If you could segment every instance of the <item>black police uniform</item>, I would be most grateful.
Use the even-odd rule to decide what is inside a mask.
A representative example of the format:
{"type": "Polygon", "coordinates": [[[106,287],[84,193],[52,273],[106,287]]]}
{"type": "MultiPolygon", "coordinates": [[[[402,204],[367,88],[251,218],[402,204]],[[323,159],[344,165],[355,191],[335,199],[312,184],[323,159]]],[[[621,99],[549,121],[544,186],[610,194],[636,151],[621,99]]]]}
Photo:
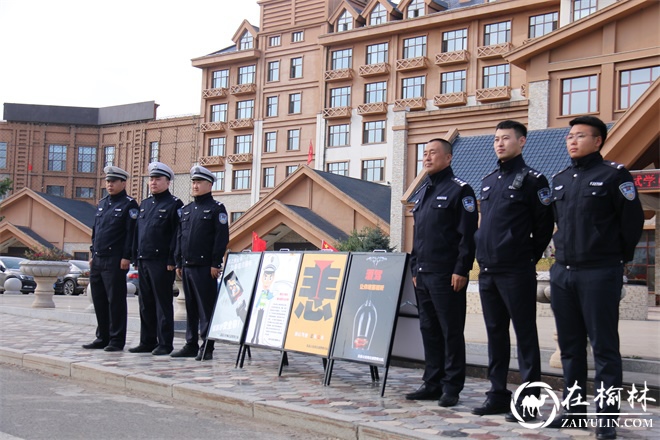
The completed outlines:
{"type": "MultiPolygon", "coordinates": [[[[211,267],[221,268],[229,237],[227,212],[223,204],[215,200],[210,192],[203,195],[195,197],[193,202],[182,208],[178,237],[176,257],[176,268],[183,268],[182,275],[186,304],[187,318],[186,347],[199,348],[198,341],[200,331],[206,346],[206,352],[213,351],[214,341],[206,341],[211,318],[217,297],[217,280],[211,277],[211,267]]],[[[205,349],[201,347],[200,353],[205,349]]]]}
{"type": "MultiPolygon", "coordinates": [[[[487,330],[489,359],[488,372],[491,388],[487,393],[489,405],[508,406],[512,393],[506,388],[510,357],[509,325],[512,321],[517,340],[518,362],[522,381],[539,381],[541,376],[540,353],[536,323],[536,276],[535,265],[542,256],[552,236],[553,222],[550,191],[547,180],[542,174],[526,165],[521,154],[505,162],[498,161],[498,168],[483,178],[480,200],[481,220],[480,227],[475,236],[477,251],[476,257],[480,267],[479,288],[485,324],[487,330]]],[[[522,395],[540,393],[538,388],[523,390],[522,395]]]]}
{"type": "MultiPolygon", "coordinates": [[[[595,361],[595,388],[622,387],[622,363],[619,348],[618,322],[624,263],[633,259],[635,247],[641,235],[643,226],[643,212],[631,175],[622,165],[604,160],[598,151],[572,161],[570,166],[553,177],[553,206],[557,227],[554,239],[556,250],[556,262],[551,269],[551,303],[555,318],[565,383],[564,398],[568,395],[567,387],[572,387],[577,382],[583,402],[587,402],[586,395],[587,365],[586,351],[587,335],[591,344],[595,361]]],[[[618,413],[617,404],[598,406],[597,412],[618,413]]],[[[569,411],[585,412],[581,406],[569,408],[569,411]]]]}
{"type": "Polygon", "coordinates": [[[473,238],[478,222],[478,214],[473,190],[467,183],[454,176],[450,166],[428,177],[415,196],[415,205],[412,210],[414,218],[414,238],[411,256],[411,271],[416,280],[416,296],[425,355],[424,382],[433,389],[442,389],[443,393],[457,397],[463,388],[465,380],[465,349],[464,332],[466,308],[466,288],[454,293],[451,283],[452,273],[467,277],[474,261],[475,246],[473,238]]]}
{"type": "Polygon", "coordinates": [[[107,196],[100,201],[98,205],[92,235],[92,245],[90,249],[92,256],[92,263],[90,269],[90,282],[93,302],[97,320],[96,343],[123,349],[126,338],[127,316],[127,308],[126,297],[127,293],[126,276],[128,269],[122,270],[120,266],[122,259],[131,259],[133,237],[138,210],[138,203],[124,191],[112,196],[107,196]]]}
{"type": "Polygon", "coordinates": [[[175,276],[175,270],[168,271],[167,266],[175,266],[174,254],[179,223],[179,209],[183,206],[183,202],[171,194],[168,189],[160,193],[152,195],[141,202],[136,226],[133,261],[137,262],[139,273],[139,298],[141,323],[140,346],[147,348],[159,348],[169,353],[173,348],[173,308],[172,287],[175,276]]]}

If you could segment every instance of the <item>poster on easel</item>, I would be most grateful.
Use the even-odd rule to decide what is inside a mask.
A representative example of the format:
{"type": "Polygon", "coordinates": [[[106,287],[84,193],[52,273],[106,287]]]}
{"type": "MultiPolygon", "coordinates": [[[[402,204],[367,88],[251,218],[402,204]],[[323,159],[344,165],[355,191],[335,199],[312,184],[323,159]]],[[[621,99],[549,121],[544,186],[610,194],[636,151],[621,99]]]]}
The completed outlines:
{"type": "Polygon", "coordinates": [[[218,281],[218,294],[209,329],[208,338],[236,343],[240,343],[246,325],[249,309],[262,255],[258,253],[228,253],[223,272],[218,281]]]}
{"type": "Polygon", "coordinates": [[[349,253],[306,252],[303,257],[293,302],[289,324],[287,329],[284,347],[284,351],[293,351],[328,357],[345,275],[347,263],[349,257],[349,253]]]}
{"type": "Polygon", "coordinates": [[[283,344],[300,264],[303,254],[299,252],[270,252],[263,252],[263,258],[254,295],[244,344],[250,346],[257,346],[276,349],[281,349],[283,344]]]}

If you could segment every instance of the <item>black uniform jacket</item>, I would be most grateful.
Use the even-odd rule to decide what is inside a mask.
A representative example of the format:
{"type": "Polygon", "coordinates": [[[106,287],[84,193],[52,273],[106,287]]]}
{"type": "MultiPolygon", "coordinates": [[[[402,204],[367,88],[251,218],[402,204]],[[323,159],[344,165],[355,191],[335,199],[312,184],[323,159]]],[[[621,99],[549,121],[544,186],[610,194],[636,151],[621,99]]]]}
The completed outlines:
{"type": "Polygon", "coordinates": [[[115,195],[103,197],[98,204],[92,235],[92,245],[90,249],[92,256],[108,257],[113,256],[120,256],[124,259],[131,259],[133,238],[136,220],[138,215],[138,204],[132,197],[128,196],[125,190],[115,195]]]}
{"type": "Polygon", "coordinates": [[[475,251],[474,236],[478,222],[478,215],[474,191],[467,183],[454,176],[451,166],[427,178],[414,196],[415,205],[412,210],[414,218],[414,230],[413,249],[411,255],[411,269],[414,277],[419,272],[448,272],[466,277],[473,266],[475,251]]]}
{"type": "Polygon", "coordinates": [[[180,268],[184,266],[205,266],[221,268],[229,237],[228,224],[228,217],[224,205],[213,198],[211,192],[194,198],[194,201],[181,209],[180,227],[178,232],[177,247],[175,255],[176,267],[180,268]]]}
{"type": "Polygon", "coordinates": [[[527,268],[539,261],[552,236],[554,222],[551,207],[551,195],[547,179],[539,172],[527,166],[521,154],[505,162],[498,161],[498,168],[483,178],[480,199],[481,222],[480,227],[475,236],[477,247],[477,260],[481,268],[489,271],[510,270],[523,267],[527,268]]]}
{"type": "Polygon", "coordinates": [[[140,259],[156,259],[167,260],[167,265],[175,266],[174,255],[178,230],[180,209],[183,205],[182,201],[171,194],[169,190],[150,196],[141,202],[135,231],[133,263],[140,259]]]}
{"type": "Polygon", "coordinates": [[[561,264],[579,267],[590,267],[616,265],[633,260],[635,247],[641,236],[644,221],[642,207],[630,173],[620,164],[604,160],[599,152],[595,152],[573,161],[571,166],[553,176],[553,189],[552,198],[557,230],[554,236],[557,261],[561,264]]]}

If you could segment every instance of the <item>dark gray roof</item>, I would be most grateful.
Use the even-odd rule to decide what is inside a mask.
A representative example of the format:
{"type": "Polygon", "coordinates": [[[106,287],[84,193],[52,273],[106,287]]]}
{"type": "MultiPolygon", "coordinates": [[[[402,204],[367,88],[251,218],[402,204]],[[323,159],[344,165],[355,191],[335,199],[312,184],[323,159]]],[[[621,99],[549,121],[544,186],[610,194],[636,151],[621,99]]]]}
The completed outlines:
{"type": "Polygon", "coordinates": [[[27,235],[39,242],[42,245],[47,248],[52,248],[55,246],[39,235],[30,228],[25,226],[19,226],[17,225],[16,227],[27,235]]]}
{"type": "Polygon", "coordinates": [[[290,209],[303,218],[318,228],[325,232],[328,236],[330,238],[337,241],[345,240],[348,236],[347,234],[327,220],[307,208],[293,205],[285,205],[290,209]]]}
{"type": "Polygon", "coordinates": [[[457,0],[447,0],[444,2],[448,5],[449,9],[454,9],[483,4],[487,2],[486,0],[473,0],[469,1],[457,0]]]}
{"type": "Polygon", "coordinates": [[[236,46],[235,44],[219,50],[215,52],[213,52],[207,55],[208,56],[212,55],[216,55],[225,53],[229,53],[237,51],[237,44],[236,46]]]}
{"type": "Polygon", "coordinates": [[[389,186],[384,185],[344,176],[332,173],[314,170],[321,177],[339,190],[355,200],[362,205],[389,224],[390,220],[391,190],[389,186]]]}
{"type": "Polygon", "coordinates": [[[94,224],[96,209],[95,207],[86,202],[64,198],[44,193],[38,192],[36,193],[49,202],[61,209],[87,226],[92,228],[94,224]]]}

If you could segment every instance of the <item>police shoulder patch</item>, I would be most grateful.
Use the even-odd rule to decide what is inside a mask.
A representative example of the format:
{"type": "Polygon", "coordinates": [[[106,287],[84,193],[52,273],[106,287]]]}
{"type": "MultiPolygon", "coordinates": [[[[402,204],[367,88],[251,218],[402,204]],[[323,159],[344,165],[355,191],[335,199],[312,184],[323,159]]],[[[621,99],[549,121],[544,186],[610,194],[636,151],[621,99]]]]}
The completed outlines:
{"type": "Polygon", "coordinates": [[[551,201],[551,194],[550,189],[546,187],[541,189],[537,192],[538,196],[539,199],[542,204],[546,206],[550,205],[551,201]]]}
{"type": "Polygon", "coordinates": [[[456,183],[462,187],[463,186],[467,185],[467,182],[464,181],[460,179],[455,176],[453,178],[452,176],[452,181],[456,183]]]}
{"type": "Polygon", "coordinates": [[[222,224],[227,224],[228,218],[227,214],[223,212],[222,211],[219,215],[219,222],[222,224]]]}
{"type": "Polygon", "coordinates": [[[462,202],[464,209],[468,212],[474,212],[476,208],[476,203],[474,197],[470,196],[466,197],[463,197],[462,202]]]}
{"type": "Polygon", "coordinates": [[[182,208],[178,208],[180,209],[177,209],[177,214],[179,218],[182,216],[182,208]]]}
{"type": "Polygon", "coordinates": [[[129,215],[131,219],[137,219],[139,211],[137,211],[139,210],[134,208],[129,210],[129,215]]]}
{"type": "Polygon", "coordinates": [[[631,201],[635,199],[636,195],[635,187],[633,182],[623,182],[619,187],[619,189],[622,194],[627,200],[631,201]]]}

